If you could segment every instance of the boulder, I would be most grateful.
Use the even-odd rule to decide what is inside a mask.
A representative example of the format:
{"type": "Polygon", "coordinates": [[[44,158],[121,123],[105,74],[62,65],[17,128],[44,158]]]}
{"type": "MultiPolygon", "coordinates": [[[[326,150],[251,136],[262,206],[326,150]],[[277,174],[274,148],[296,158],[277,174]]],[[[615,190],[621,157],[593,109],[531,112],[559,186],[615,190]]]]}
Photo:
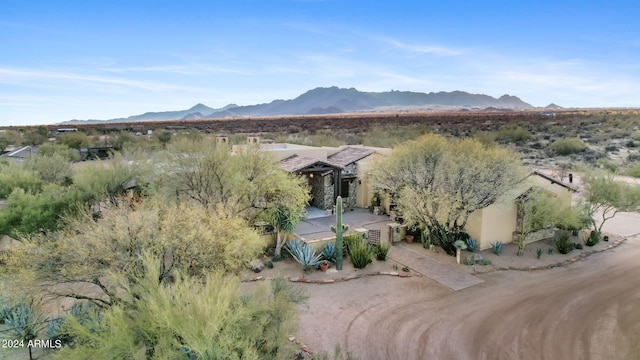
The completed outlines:
{"type": "Polygon", "coordinates": [[[475,253],[467,257],[467,261],[477,263],[483,260],[483,256],[482,255],[478,253],[475,253]]]}
{"type": "Polygon", "coordinates": [[[251,262],[250,265],[251,270],[255,272],[255,273],[259,273],[264,269],[265,265],[262,260],[255,260],[251,262]]]}

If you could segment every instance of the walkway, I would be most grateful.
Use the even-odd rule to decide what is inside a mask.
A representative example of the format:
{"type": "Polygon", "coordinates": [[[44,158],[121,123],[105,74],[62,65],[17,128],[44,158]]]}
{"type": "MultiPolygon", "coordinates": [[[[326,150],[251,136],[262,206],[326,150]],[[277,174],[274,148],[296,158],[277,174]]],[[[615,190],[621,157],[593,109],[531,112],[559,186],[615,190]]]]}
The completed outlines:
{"type": "Polygon", "coordinates": [[[419,254],[402,243],[397,243],[391,249],[388,255],[389,258],[412,269],[413,270],[440,283],[455,291],[458,291],[485,281],[475,276],[458,271],[429,257],[419,254]]]}

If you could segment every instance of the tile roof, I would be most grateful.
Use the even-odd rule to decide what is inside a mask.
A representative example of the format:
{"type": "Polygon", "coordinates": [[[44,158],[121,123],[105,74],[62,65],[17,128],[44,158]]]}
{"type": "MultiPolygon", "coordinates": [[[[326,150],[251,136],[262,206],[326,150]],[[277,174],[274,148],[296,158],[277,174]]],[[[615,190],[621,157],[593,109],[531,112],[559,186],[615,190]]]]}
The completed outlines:
{"type": "Polygon", "coordinates": [[[374,151],[368,148],[362,147],[347,147],[337,152],[327,157],[331,163],[339,165],[343,167],[350,164],[362,159],[374,153],[374,151]]]}
{"type": "Polygon", "coordinates": [[[320,160],[316,158],[307,157],[303,156],[293,155],[280,161],[280,166],[281,168],[290,172],[298,171],[315,164],[320,163],[331,167],[338,168],[342,168],[342,167],[332,163],[320,160]]]}

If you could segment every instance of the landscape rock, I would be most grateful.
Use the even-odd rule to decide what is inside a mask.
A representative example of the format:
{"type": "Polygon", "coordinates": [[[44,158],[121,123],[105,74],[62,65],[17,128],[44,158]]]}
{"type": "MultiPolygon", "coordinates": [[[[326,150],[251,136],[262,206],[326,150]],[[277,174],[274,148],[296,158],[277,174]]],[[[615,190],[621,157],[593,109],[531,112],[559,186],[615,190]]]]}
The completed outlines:
{"type": "Polygon", "coordinates": [[[264,269],[265,265],[262,260],[255,260],[251,262],[250,265],[251,270],[255,272],[255,273],[259,273],[264,269]]]}
{"type": "Polygon", "coordinates": [[[483,256],[482,255],[478,253],[475,253],[466,258],[468,261],[476,263],[481,261],[483,260],[483,256]]]}

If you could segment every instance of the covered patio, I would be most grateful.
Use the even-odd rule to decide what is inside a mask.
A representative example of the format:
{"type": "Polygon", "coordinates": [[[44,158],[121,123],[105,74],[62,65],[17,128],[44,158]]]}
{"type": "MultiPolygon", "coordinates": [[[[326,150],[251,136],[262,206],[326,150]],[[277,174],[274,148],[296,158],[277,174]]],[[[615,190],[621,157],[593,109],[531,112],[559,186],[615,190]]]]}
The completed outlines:
{"type": "MultiPolygon", "coordinates": [[[[344,212],[342,218],[343,223],[350,225],[350,232],[366,230],[380,230],[381,238],[383,242],[388,240],[389,224],[398,224],[392,221],[388,215],[375,215],[370,213],[368,209],[356,208],[352,210],[344,212]]],[[[335,238],[335,234],[331,231],[330,226],[336,224],[336,216],[333,214],[323,216],[306,218],[300,222],[293,232],[296,236],[304,241],[309,242],[327,241],[331,239],[335,238]]]]}

